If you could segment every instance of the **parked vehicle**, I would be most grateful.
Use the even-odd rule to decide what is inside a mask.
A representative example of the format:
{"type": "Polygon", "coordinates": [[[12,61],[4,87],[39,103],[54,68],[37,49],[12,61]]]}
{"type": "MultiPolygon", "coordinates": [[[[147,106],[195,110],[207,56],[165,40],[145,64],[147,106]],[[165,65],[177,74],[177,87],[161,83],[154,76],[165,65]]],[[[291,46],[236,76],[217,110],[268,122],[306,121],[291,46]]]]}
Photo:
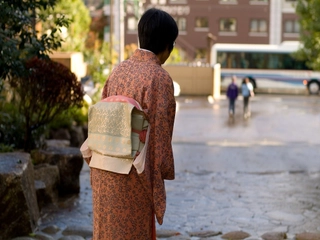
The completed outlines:
{"type": "Polygon", "coordinates": [[[294,58],[292,54],[298,50],[299,46],[299,42],[291,41],[278,45],[260,44],[214,44],[211,50],[211,64],[221,63],[221,85],[223,89],[231,80],[232,75],[236,75],[240,80],[248,76],[256,91],[259,90],[273,91],[280,90],[290,90],[303,91],[307,90],[311,94],[320,94],[320,72],[313,71],[308,68],[305,63],[294,58]]]}

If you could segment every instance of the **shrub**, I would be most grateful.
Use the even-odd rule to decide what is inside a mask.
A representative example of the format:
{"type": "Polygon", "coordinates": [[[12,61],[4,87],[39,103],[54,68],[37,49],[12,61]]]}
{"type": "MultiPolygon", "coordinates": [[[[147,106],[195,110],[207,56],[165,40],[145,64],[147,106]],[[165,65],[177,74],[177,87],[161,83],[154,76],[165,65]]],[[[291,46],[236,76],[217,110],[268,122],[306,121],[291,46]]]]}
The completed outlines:
{"type": "Polygon", "coordinates": [[[26,68],[28,71],[28,75],[19,79],[15,79],[15,81],[11,81],[11,85],[15,90],[19,97],[19,109],[24,118],[24,151],[30,151],[34,146],[35,140],[32,136],[33,132],[51,122],[56,116],[69,109],[75,107],[82,107],[84,93],[83,92],[81,84],[76,77],[68,68],[61,64],[48,59],[40,59],[36,57],[26,61],[26,68]]]}
{"type": "Polygon", "coordinates": [[[84,102],[84,106],[82,108],[74,107],[67,110],[56,116],[53,121],[49,124],[49,129],[56,130],[60,128],[66,128],[70,129],[72,125],[82,126],[86,124],[87,123],[88,115],[88,106],[89,105],[84,102]]]}
{"type": "Polygon", "coordinates": [[[7,145],[0,143],[0,153],[7,152],[12,152],[14,148],[15,147],[11,145],[7,145]]]}
{"type": "MultiPolygon", "coordinates": [[[[17,104],[11,103],[3,99],[1,100],[0,123],[0,142],[5,145],[10,146],[15,149],[19,148],[23,148],[24,144],[24,138],[23,119],[20,113],[19,112],[19,108],[17,104]]],[[[2,148],[2,152],[8,148],[2,148]]]]}

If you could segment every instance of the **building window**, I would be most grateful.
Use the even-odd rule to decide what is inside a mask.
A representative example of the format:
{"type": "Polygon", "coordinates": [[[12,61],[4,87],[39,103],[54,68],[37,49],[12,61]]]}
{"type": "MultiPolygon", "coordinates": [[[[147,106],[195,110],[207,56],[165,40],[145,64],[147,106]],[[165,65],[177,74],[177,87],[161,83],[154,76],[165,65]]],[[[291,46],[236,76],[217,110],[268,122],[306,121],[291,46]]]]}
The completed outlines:
{"type": "Polygon", "coordinates": [[[169,3],[172,4],[188,4],[188,0],[169,0],[169,3]]]}
{"type": "Polygon", "coordinates": [[[179,31],[185,32],[186,31],[186,27],[187,21],[185,17],[177,17],[179,18],[175,18],[176,22],[178,26],[179,31]]]}
{"type": "Polygon", "coordinates": [[[300,28],[299,21],[297,20],[286,20],[284,24],[284,32],[287,33],[298,33],[300,32],[300,28]]]}
{"type": "Polygon", "coordinates": [[[161,5],[165,5],[167,1],[165,0],[151,0],[150,3],[154,5],[160,4],[161,5]]]}
{"type": "Polygon", "coordinates": [[[128,17],[127,22],[127,27],[128,31],[136,31],[137,29],[137,23],[138,25],[137,20],[135,17],[128,17]]]}
{"type": "Polygon", "coordinates": [[[223,32],[235,32],[236,30],[236,19],[232,18],[228,18],[224,19],[220,19],[219,30],[223,32]]]}
{"type": "Polygon", "coordinates": [[[206,17],[196,17],[195,22],[195,28],[198,30],[206,29],[207,30],[209,26],[208,25],[208,18],[206,17]]]}
{"type": "Polygon", "coordinates": [[[262,19],[252,19],[250,22],[250,32],[267,32],[267,21],[262,19]]]}
{"type": "Polygon", "coordinates": [[[250,0],[250,4],[255,5],[255,4],[260,5],[264,5],[268,4],[269,0],[250,0]]]}
{"type": "Polygon", "coordinates": [[[219,0],[219,3],[222,4],[237,4],[237,0],[219,0]]]}

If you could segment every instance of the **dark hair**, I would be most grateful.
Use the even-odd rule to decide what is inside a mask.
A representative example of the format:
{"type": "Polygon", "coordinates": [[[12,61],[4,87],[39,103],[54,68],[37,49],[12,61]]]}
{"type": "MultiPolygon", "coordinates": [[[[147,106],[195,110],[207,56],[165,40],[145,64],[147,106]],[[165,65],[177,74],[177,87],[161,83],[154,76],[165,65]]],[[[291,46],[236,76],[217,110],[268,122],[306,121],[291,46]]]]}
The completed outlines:
{"type": "Polygon", "coordinates": [[[138,33],[140,48],[146,49],[151,51],[156,54],[157,54],[166,50],[166,47],[171,52],[174,46],[174,43],[178,35],[178,28],[176,23],[174,19],[166,12],[159,9],[151,8],[144,13],[141,18],[138,25],[138,33]]]}

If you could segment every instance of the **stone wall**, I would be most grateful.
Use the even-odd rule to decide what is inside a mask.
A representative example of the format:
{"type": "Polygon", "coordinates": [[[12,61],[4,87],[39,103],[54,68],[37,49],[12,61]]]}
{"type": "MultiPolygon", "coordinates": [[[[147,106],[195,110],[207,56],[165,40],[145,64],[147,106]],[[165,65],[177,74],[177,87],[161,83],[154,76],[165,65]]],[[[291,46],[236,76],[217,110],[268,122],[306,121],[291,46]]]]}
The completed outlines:
{"type": "Polygon", "coordinates": [[[52,146],[45,149],[34,150],[31,154],[21,152],[7,153],[0,153],[0,240],[4,240],[11,239],[18,236],[28,235],[36,230],[40,216],[40,208],[47,204],[56,204],[59,197],[67,195],[78,194],[80,191],[80,174],[83,164],[83,159],[80,151],[78,147],[52,146]]]}
{"type": "Polygon", "coordinates": [[[73,147],[49,147],[45,149],[36,150],[31,153],[31,155],[35,166],[41,165],[44,169],[44,164],[57,166],[59,174],[59,182],[57,187],[60,195],[77,194],[80,190],[79,176],[83,165],[83,159],[79,148],[73,147]]]}
{"type": "Polygon", "coordinates": [[[34,184],[34,171],[30,156],[29,154],[17,152],[19,153],[0,153],[0,203],[0,231],[1,233],[0,240],[6,240],[18,235],[26,235],[34,231],[37,225],[40,216],[34,184]]]}

